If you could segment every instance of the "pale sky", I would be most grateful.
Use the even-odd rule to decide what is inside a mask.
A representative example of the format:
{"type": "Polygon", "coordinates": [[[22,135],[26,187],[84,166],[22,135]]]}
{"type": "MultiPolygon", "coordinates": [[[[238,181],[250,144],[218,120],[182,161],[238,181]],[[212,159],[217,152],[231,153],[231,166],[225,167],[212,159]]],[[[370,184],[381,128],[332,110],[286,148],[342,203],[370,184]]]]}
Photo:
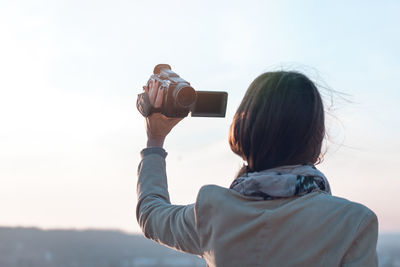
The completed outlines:
{"type": "MultiPolygon", "coordinates": [[[[328,132],[331,136],[325,161],[318,166],[328,177],[334,194],[366,205],[378,215],[381,231],[400,231],[400,84],[398,80],[400,69],[400,1],[394,1],[247,1],[22,1],[2,0],[0,7],[0,226],[36,226],[46,228],[110,228],[133,232],[140,231],[135,217],[137,168],[140,150],[145,146],[144,120],[135,108],[136,97],[157,63],[167,63],[198,90],[223,90],[229,93],[227,115],[225,119],[201,118],[187,118],[168,136],[165,147],[168,152],[167,166],[171,199],[176,204],[194,203],[199,188],[206,183],[228,187],[242,162],[230,150],[227,140],[228,129],[234,113],[249,83],[264,71],[280,69],[300,70],[318,82],[344,94],[347,101],[337,94],[333,95],[334,106],[328,117],[328,132]]],[[[326,101],[330,101],[329,90],[321,89],[326,101]]]]}

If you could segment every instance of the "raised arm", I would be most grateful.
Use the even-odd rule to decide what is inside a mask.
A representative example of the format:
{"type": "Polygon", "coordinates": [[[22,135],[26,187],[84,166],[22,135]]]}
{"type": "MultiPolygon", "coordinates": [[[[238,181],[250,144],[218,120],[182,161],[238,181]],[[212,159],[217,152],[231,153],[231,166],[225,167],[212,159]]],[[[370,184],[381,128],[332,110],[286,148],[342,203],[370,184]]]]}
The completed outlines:
{"type": "Polygon", "coordinates": [[[167,186],[167,179],[165,169],[165,158],[159,153],[152,152],[147,155],[144,149],[143,158],[139,166],[138,175],[139,176],[137,189],[138,201],[136,213],[138,221],[146,237],[160,243],[176,249],[198,255],[202,255],[198,233],[195,207],[193,204],[184,206],[170,204],[169,196],[167,186]]]}
{"type": "MultiPolygon", "coordinates": [[[[201,247],[198,234],[195,205],[171,205],[168,192],[165,159],[167,152],[162,148],[165,138],[171,130],[182,118],[168,118],[159,113],[155,113],[146,118],[147,144],[147,148],[141,152],[142,160],[138,169],[138,179],[137,190],[138,200],[136,212],[137,219],[146,237],[160,243],[176,249],[198,255],[202,255],[201,247]]],[[[164,91],[159,89],[159,82],[150,82],[148,87],[143,87],[149,97],[150,102],[155,108],[161,107],[164,91]]]]}

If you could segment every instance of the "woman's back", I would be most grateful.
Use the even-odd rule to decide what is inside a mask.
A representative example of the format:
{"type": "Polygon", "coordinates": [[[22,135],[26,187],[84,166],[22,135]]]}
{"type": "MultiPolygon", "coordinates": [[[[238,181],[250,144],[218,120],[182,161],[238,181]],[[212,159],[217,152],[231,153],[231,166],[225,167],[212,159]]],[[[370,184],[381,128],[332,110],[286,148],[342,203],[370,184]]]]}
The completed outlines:
{"type": "Polygon", "coordinates": [[[279,200],[259,201],[247,197],[225,188],[211,185],[203,187],[200,191],[196,203],[196,214],[204,257],[210,265],[225,266],[338,266],[342,264],[352,266],[376,266],[375,247],[370,244],[376,244],[377,228],[376,216],[367,208],[359,204],[321,192],[316,192],[300,197],[287,198],[279,200]]]}

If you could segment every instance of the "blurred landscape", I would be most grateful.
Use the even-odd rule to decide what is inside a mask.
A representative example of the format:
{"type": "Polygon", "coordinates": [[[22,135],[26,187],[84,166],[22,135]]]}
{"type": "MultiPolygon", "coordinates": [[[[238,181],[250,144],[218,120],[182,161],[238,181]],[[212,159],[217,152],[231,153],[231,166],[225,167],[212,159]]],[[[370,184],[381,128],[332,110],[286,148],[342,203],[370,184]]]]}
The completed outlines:
{"type": "MultiPolygon", "coordinates": [[[[205,266],[205,262],[200,258],[189,254],[181,253],[154,243],[140,235],[128,234],[119,231],[101,230],[43,230],[36,228],[18,228],[0,227],[0,267],[126,267],[149,266],[205,266]]],[[[379,235],[378,252],[380,266],[400,266],[400,233],[387,233],[379,235]]]]}
{"type": "Polygon", "coordinates": [[[157,244],[147,239],[140,235],[126,234],[120,231],[88,230],[81,231],[75,230],[42,230],[35,228],[4,228],[0,227],[0,267],[114,267],[165,266],[205,266],[204,262],[201,258],[188,254],[181,253],[163,246],[157,244]]]}

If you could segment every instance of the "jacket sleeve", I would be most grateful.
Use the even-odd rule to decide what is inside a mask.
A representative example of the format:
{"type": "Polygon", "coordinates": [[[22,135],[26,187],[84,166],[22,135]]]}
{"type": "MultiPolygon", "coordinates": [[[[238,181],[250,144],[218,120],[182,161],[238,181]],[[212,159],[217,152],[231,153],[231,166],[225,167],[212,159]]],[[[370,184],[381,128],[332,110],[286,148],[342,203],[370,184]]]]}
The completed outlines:
{"type": "Polygon", "coordinates": [[[179,205],[171,205],[167,185],[165,156],[154,153],[142,155],[142,160],[138,169],[138,178],[137,191],[138,199],[136,211],[137,220],[147,238],[175,249],[197,255],[202,255],[198,233],[196,214],[196,209],[194,204],[185,206],[179,205]]]}
{"type": "Polygon", "coordinates": [[[369,211],[367,215],[363,219],[360,224],[357,232],[356,237],[350,247],[347,251],[342,261],[342,266],[369,266],[378,267],[378,259],[376,251],[377,240],[378,234],[378,221],[376,216],[373,212],[369,211]]]}

